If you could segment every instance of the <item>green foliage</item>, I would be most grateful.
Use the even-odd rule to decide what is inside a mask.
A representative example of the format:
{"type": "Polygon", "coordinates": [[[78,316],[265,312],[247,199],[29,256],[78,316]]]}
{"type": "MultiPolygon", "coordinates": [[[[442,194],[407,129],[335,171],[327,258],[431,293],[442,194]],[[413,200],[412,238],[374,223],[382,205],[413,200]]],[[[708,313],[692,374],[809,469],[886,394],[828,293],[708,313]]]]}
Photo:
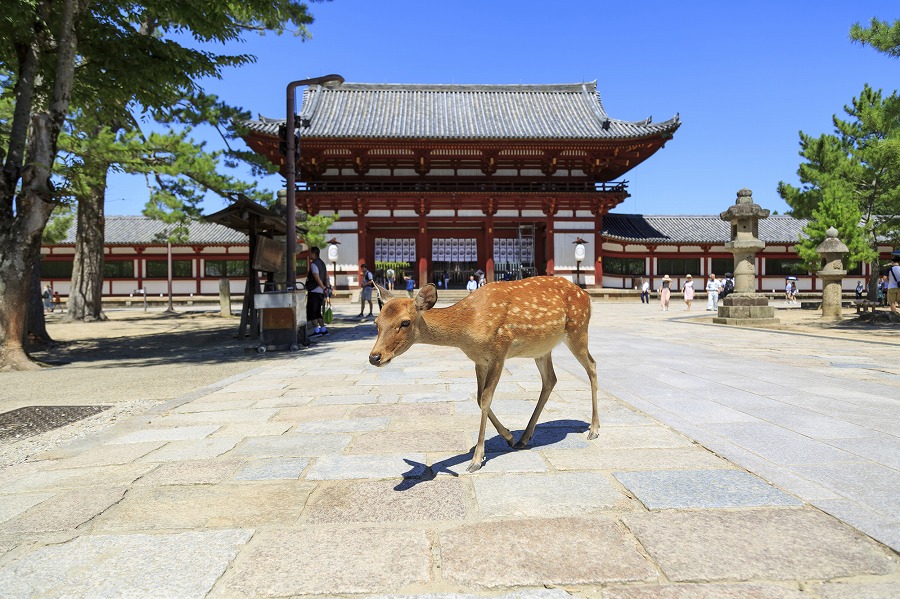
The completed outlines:
{"type": "Polygon", "coordinates": [[[304,238],[304,242],[310,247],[315,246],[321,249],[325,247],[326,236],[328,228],[340,217],[337,213],[330,216],[325,214],[311,215],[303,213],[298,220],[298,223],[308,230],[304,238]]]}
{"type": "MultiPolygon", "coordinates": [[[[800,155],[804,160],[797,171],[802,185],[797,187],[781,182],[778,187],[779,194],[792,208],[791,212],[795,217],[846,221],[822,223],[814,228],[822,237],[811,237],[809,243],[816,245],[824,240],[824,230],[833,225],[841,232],[841,240],[851,248],[858,247],[856,237],[861,236],[871,251],[875,251],[880,241],[900,239],[900,99],[895,92],[887,97],[866,85],[858,98],[853,98],[851,105],[843,107],[849,119],[833,118],[835,132],[814,137],[800,132],[800,155]]],[[[860,251],[851,257],[852,262],[871,259],[871,255],[860,251]]]]}
{"type": "Polygon", "coordinates": [[[799,256],[806,262],[809,272],[815,272],[821,268],[822,260],[816,249],[827,237],[826,232],[831,226],[838,230],[838,239],[847,245],[849,251],[844,260],[845,269],[851,269],[861,262],[870,262],[877,259],[877,252],[870,247],[860,224],[862,217],[859,207],[847,185],[838,182],[823,189],[821,201],[812,211],[812,218],[803,230],[806,237],[802,237],[796,247],[799,256]]]}
{"type": "Polygon", "coordinates": [[[896,20],[892,23],[872,18],[867,28],[856,22],[850,29],[850,36],[851,40],[871,47],[894,58],[900,57],[900,20],[896,20]]]}
{"type": "Polygon", "coordinates": [[[70,207],[66,206],[60,206],[55,209],[43,231],[42,236],[42,243],[49,244],[55,244],[60,242],[65,239],[74,221],[75,215],[70,207]]]}

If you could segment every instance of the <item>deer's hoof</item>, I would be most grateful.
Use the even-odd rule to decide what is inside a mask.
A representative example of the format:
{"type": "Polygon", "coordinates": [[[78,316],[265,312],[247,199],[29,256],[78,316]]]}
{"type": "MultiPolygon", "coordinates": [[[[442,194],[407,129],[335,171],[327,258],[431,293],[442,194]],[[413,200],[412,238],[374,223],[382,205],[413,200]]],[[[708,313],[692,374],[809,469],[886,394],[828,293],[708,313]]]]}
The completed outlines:
{"type": "Polygon", "coordinates": [[[516,449],[522,449],[527,447],[528,442],[520,439],[513,447],[516,449]]]}
{"type": "Polygon", "coordinates": [[[473,461],[467,468],[467,472],[472,473],[473,473],[481,469],[483,463],[479,462],[475,462],[473,461]]]}
{"type": "Polygon", "coordinates": [[[599,433],[597,432],[590,431],[588,434],[587,439],[590,440],[596,439],[599,435],[599,433]]]}

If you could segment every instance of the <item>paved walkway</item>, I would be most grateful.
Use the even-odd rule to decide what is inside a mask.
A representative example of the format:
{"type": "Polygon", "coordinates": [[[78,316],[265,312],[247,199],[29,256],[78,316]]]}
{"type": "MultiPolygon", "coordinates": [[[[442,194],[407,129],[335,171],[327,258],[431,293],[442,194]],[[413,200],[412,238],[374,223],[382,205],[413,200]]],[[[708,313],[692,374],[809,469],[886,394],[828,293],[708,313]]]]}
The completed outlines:
{"type": "MultiPolygon", "coordinates": [[[[203,388],[159,408],[0,472],[0,595],[12,597],[253,597],[441,594],[563,598],[752,597],[900,597],[898,546],[900,345],[703,325],[705,313],[660,312],[656,306],[595,303],[590,346],[599,364],[602,425],[599,440],[585,440],[590,411],[587,377],[563,347],[553,357],[559,380],[529,450],[511,451],[496,436],[489,440],[486,466],[474,475],[464,474],[477,428],[473,368],[457,349],[419,346],[380,370],[366,364],[374,327],[347,320],[298,356],[266,356],[259,368],[203,388]]],[[[541,384],[531,360],[509,361],[492,407],[507,427],[522,430],[541,384]]]]}

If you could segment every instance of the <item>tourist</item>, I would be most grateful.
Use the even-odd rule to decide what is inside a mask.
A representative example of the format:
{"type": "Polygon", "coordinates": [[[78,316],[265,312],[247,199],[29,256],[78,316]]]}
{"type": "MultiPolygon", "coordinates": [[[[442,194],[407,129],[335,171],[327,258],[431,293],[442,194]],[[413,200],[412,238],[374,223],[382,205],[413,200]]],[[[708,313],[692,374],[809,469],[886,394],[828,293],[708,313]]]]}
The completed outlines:
{"type": "Polygon", "coordinates": [[[862,281],[858,281],[857,285],[855,289],[856,299],[861,301],[865,288],[862,281]]]}
{"type": "Polygon", "coordinates": [[[406,290],[409,298],[413,298],[414,296],[415,285],[415,281],[412,277],[407,274],[406,277],[406,290]]]}
{"type": "Polygon", "coordinates": [[[720,285],[719,281],[717,281],[715,273],[710,273],[708,283],[707,281],[706,290],[708,295],[708,299],[706,311],[716,311],[717,309],[718,300],[720,285]]]}
{"type": "Polygon", "coordinates": [[[641,296],[641,302],[649,305],[650,284],[648,280],[644,280],[642,285],[641,296]]]}
{"type": "Polygon", "coordinates": [[[58,291],[54,291],[52,297],[52,307],[51,312],[55,312],[58,306],[60,308],[60,312],[62,312],[61,303],[61,299],[60,295],[58,291]]]}
{"type": "Polygon", "coordinates": [[[786,280],[785,289],[785,298],[789,304],[792,303],[791,281],[790,280],[786,280]]]}
{"type": "Polygon", "coordinates": [[[467,283],[466,288],[470,294],[476,290],[477,290],[478,286],[477,282],[475,280],[474,274],[469,276],[469,280],[467,283]]]}
{"type": "Polygon", "coordinates": [[[691,273],[686,275],[686,280],[683,287],[684,299],[685,303],[687,307],[686,310],[690,312],[694,296],[695,290],[694,290],[692,277],[691,273]]]}
{"type": "Polygon", "coordinates": [[[450,276],[446,270],[442,272],[442,276],[444,284],[444,289],[449,289],[450,280],[450,276]]]}
{"type": "Polygon", "coordinates": [[[797,303],[798,291],[796,284],[796,281],[791,281],[790,285],[791,303],[797,303]]]}
{"type": "Polygon", "coordinates": [[[368,303],[369,312],[368,313],[368,317],[373,317],[372,293],[375,285],[372,273],[368,269],[367,264],[362,264],[361,286],[360,299],[360,313],[357,318],[365,318],[365,304],[368,303]]]}
{"type": "Polygon", "coordinates": [[[328,333],[323,317],[323,309],[326,289],[329,285],[326,265],[320,258],[320,249],[314,245],[310,250],[310,264],[305,287],[308,293],[307,298],[307,321],[314,324],[314,332],[311,336],[327,335],[328,333]]]}
{"type": "Polygon", "coordinates": [[[52,312],[53,305],[52,304],[52,295],[53,291],[50,285],[47,284],[42,294],[44,311],[47,312],[52,312]]]}
{"type": "Polygon", "coordinates": [[[887,302],[891,312],[897,313],[898,302],[900,304],[900,255],[895,255],[892,260],[892,264],[889,269],[888,273],[887,292],[887,302]]]}
{"type": "Polygon", "coordinates": [[[395,272],[393,268],[389,267],[386,272],[387,282],[387,288],[389,291],[393,291],[395,287],[395,272]]]}
{"type": "Polygon", "coordinates": [[[670,288],[671,280],[667,273],[662,280],[660,293],[661,311],[668,311],[671,292],[670,288]]]}

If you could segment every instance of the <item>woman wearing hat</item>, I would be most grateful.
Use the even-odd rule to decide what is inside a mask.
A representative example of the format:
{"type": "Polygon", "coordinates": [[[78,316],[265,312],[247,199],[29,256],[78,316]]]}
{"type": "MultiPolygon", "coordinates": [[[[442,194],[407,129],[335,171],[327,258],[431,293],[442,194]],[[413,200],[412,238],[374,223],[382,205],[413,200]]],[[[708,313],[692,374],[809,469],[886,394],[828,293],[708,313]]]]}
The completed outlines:
{"type": "Polygon", "coordinates": [[[670,288],[671,280],[668,274],[663,277],[660,291],[661,309],[664,311],[668,311],[669,307],[669,302],[671,293],[670,288]]]}
{"type": "Polygon", "coordinates": [[[694,298],[694,290],[692,277],[691,273],[686,275],[686,280],[683,286],[684,300],[687,306],[686,310],[689,311],[691,310],[692,302],[694,298]]]}

